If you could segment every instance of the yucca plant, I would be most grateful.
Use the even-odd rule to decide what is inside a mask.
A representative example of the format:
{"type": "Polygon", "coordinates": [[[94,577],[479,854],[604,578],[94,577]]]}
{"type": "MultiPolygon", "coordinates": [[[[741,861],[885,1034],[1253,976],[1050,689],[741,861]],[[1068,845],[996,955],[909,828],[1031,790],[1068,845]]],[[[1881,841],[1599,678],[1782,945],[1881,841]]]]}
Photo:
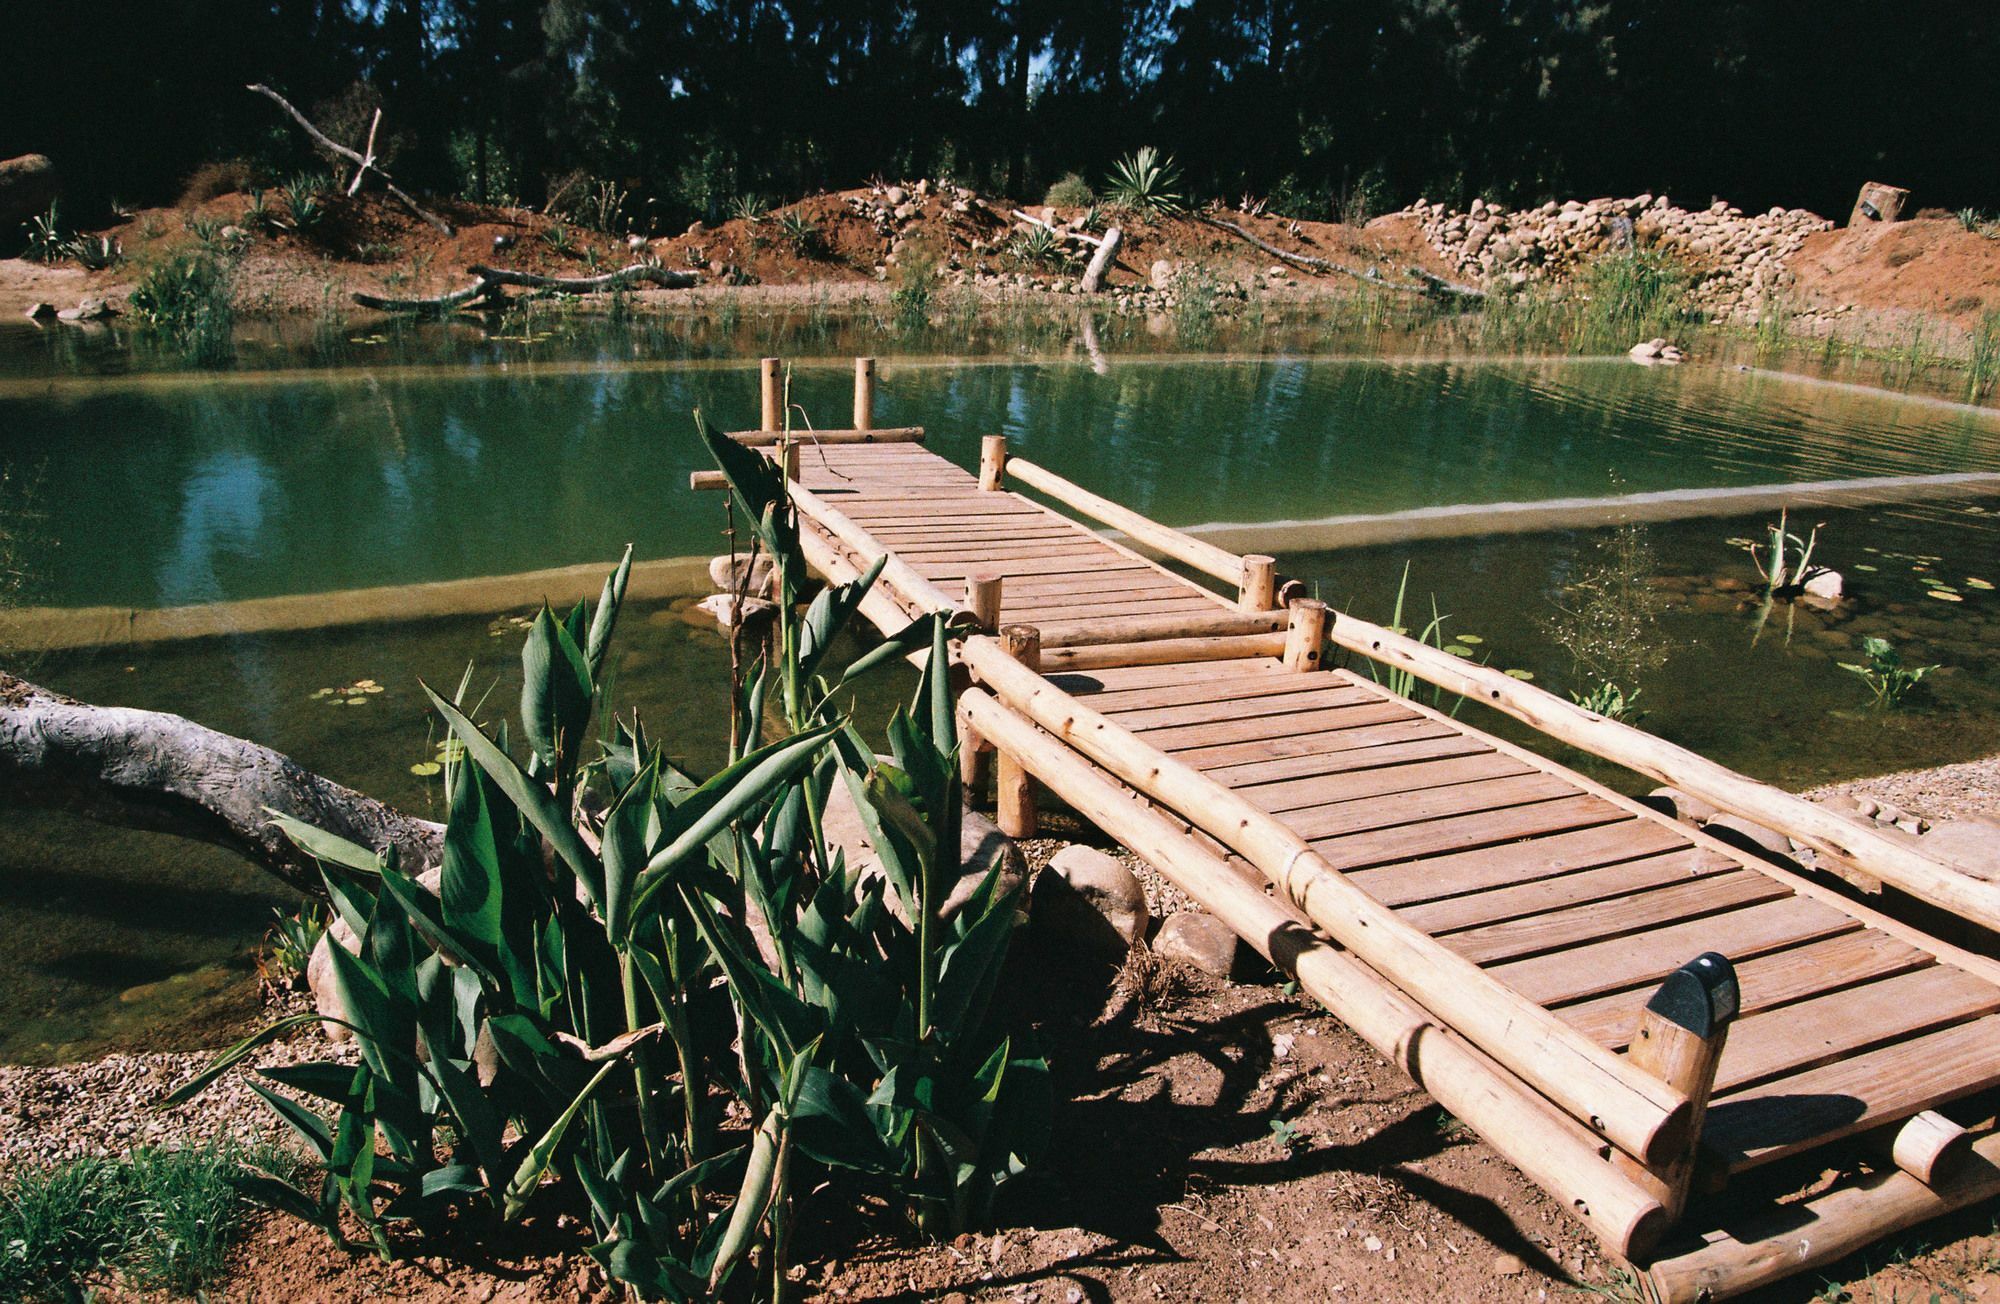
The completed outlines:
{"type": "MultiPolygon", "coordinates": [[[[736,684],[730,764],[704,782],[677,769],[637,719],[612,721],[591,753],[611,639],[629,575],[629,550],[594,610],[541,611],[526,640],[520,723],[523,757],[443,695],[429,697],[464,754],[444,774],[451,801],[435,891],[395,861],[274,814],[283,829],[324,864],[329,898],[359,949],[331,948],[333,975],[363,1062],[263,1069],[260,1076],[330,1105],[330,1116],[252,1083],[320,1158],[325,1178],[315,1193],[266,1175],[255,1182],[263,1197],[337,1233],[343,1208],[386,1250],[392,1223],[424,1230],[450,1205],[495,1224],[551,1202],[585,1206],[599,1239],[591,1252],[612,1276],[647,1298],[781,1294],[799,1195],[829,1173],[843,1205],[859,1182],[904,1200],[918,1226],[941,1235],[963,1228],[1039,1146],[1049,1108],[1046,1065],[1003,1031],[990,1000],[1015,922],[1015,902],[991,874],[949,920],[940,908],[957,879],[959,794],[944,619],[926,617],[834,676],[827,657],[880,569],[804,601],[807,577],[784,483],[770,461],[702,428],[756,549],[775,560],[776,629],[736,684]],[[927,644],[931,654],[913,706],[890,722],[891,761],[878,761],[834,704],[838,690],[877,665],[927,644]],[[850,790],[883,868],[866,881],[823,841],[823,810],[834,782],[850,790]],[[740,1267],[759,1243],[770,1275],[751,1280],[740,1267]],[[782,736],[759,746],[769,720],[782,736]]],[[[267,1040],[319,1015],[284,1020],[228,1052],[175,1098],[189,1097],[267,1040]]]]}
{"type": "Polygon", "coordinates": [[[26,258],[45,263],[57,262],[68,249],[69,241],[60,228],[58,202],[52,201],[46,214],[31,217],[24,227],[27,243],[26,258]]]}
{"type": "Polygon", "coordinates": [[[330,187],[330,179],[322,175],[302,173],[291,178],[282,187],[289,216],[287,227],[300,234],[309,233],[321,225],[326,215],[326,208],[320,194],[330,187]]]}
{"type": "Polygon", "coordinates": [[[1160,216],[1183,211],[1186,207],[1185,197],[1175,189],[1180,181],[1180,169],[1171,155],[1163,155],[1153,146],[1145,146],[1115,163],[1105,188],[1106,199],[1113,204],[1145,215],[1160,216]]]}
{"type": "Polygon", "coordinates": [[[1008,252],[1015,261],[1024,266],[1037,268],[1058,267],[1069,261],[1061,240],[1049,227],[1036,225],[1021,231],[1009,243],[1008,252]]]}
{"type": "Polygon", "coordinates": [[[782,214],[776,219],[779,235],[792,249],[800,257],[817,257],[824,252],[824,235],[819,225],[802,213],[795,211],[782,214]]]}

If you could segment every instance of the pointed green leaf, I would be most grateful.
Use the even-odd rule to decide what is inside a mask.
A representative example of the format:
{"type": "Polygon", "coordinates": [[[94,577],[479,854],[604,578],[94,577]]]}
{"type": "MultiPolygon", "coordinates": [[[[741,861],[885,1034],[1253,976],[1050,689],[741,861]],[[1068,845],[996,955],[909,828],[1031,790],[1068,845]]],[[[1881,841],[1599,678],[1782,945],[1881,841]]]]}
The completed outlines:
{"type": "Polygon", "coordinates": [[[595,1090],[618,1065],[614,1060],[604,1065],[528,1151],[505,1188],[502,1217],[511,1222],[519,1217],[549,1168],[567,1130],[595,1090]]]}

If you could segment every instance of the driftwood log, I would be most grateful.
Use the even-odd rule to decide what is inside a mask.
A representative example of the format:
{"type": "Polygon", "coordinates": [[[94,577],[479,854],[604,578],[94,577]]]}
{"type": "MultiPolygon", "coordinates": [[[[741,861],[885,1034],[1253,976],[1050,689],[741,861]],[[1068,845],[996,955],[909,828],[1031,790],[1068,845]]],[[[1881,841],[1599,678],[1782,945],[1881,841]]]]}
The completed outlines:
{"type": "Polygon", "coordinates": [[[421,298],[391,298],[356,292],[351,296],[358,305],[380,311],[440,316],[474,305],[497,306],[504,303],[506,286],[570,294],[589,294],[624,289],[643,283],[670,289],[690,288],[698,282],[693,273],[668,270],[656,263],[637,263],[617,271],[586,277],[554,277],[475,264],[467,270],[476,278],[474,285],[441,295],[421,298]]]}
{"type": "Polygon", "coordinates": [[[1420,283],[1413,285],[1390,282],[1368,271],[1360,270],[1326,259],[1285,250],[1262,239],[1238,224],[1206,213],[1195,213],[1196,220],[1232,234],[1271,256],[1308,270],[1342,275],[1387,289],[1474,299],[1486,299],[1486,292],[1473,286],[1447,281],[1413,267],[1405,270],[1420,283]]]}
{"type": "MultiPolygon", "coordinates": [[[[423,207],[410,195],[398,187],[376,161],[373,152],[374,127],[371,126],[368,153],[364,155],[331,139],[279,93],[260,83],[248,85],[247,89],[271,99],[306,132],[321,149],[355,164],[358,170],[355,181],[348,190],[350,196],[357,190],[362,176],[371,170],[381,179],[386,191],[401,202],[422,220],[449,236],[454,233],[451,225],[441,217],[423,207]]],[[[379,123],[379,111],[375,122],[379,123]]]]}
{"type": "Polygon", "coordinates": [[[1122,228],[1108,227],[1101,237],[1078,231],[1059,227],[1018,209],[1013,209],[1010,214],[1019,221],[1051,232],[1058,240],[1075,241],[1092,247],[1094,251],[1079,282],[1079,289],[1085,293],[1096,293],[1103,288],[1104,279],[1116,261],[1123,242],[1122,228]]]}
{"type": "Polygon", "coordinates": [[[85,704],[0,672],[0,805],[69,811],[103,822],[201,840],[236,853],[303,892],[323,892],[318,864],[292,844],[269,817],[272,809],[376,851],[394,845],[404,869],[417,873],[441,861],[443,828],[307,770],[282,753],[167,713],[85,704]]]}

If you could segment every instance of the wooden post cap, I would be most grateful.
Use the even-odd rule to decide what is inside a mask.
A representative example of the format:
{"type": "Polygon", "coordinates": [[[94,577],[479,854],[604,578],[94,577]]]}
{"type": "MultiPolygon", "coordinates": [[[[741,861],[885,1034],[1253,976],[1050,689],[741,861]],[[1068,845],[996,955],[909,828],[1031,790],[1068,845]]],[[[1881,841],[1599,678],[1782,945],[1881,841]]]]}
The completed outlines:
{"type": "Polygon", "coordinates": [[[1740,1008],[1740,991],[1735,971],[1728,958],[1711,951],[1696,957],[1667,977],[1645,1008],[1698,1037],[1709,1037],[1733,1020],[1740,1008]]]}

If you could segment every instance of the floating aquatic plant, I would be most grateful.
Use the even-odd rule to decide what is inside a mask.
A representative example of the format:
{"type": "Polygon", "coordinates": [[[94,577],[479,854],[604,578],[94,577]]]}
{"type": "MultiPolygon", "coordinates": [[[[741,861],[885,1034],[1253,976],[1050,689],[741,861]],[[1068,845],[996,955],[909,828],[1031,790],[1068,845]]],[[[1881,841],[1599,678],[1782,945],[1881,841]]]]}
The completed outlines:
{"type": "Polygon", "coordinates": [[[1926,676],[1940,668],[1937,664],[1918,667],[1906,666],[1899,651],[1885,639],[1872,636],[1864,639],[1863,650],[1867,658],[1865,663],[1839,662],[1840,668],[1858,676],[1867,684],[1876,707],[1887,710],[1900,706],[1908,695],[1926,676]]]}

